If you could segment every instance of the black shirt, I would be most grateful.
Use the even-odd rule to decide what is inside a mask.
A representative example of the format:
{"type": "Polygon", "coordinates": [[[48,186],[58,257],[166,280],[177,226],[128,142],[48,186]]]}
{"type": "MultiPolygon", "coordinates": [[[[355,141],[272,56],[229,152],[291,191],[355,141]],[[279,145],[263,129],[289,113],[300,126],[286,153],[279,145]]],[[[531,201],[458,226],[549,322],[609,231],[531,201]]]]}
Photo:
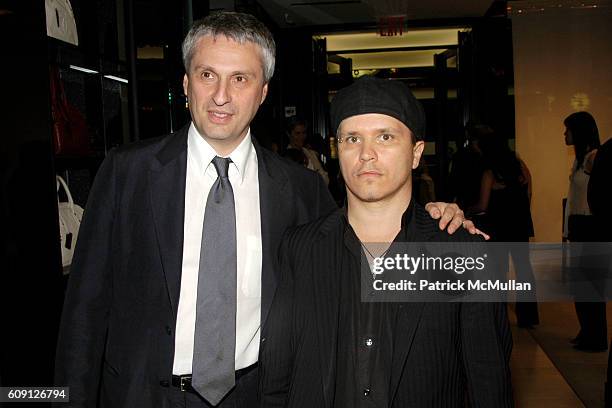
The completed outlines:
{"type": "MultiPolygon", "coordinates": [[[[345,216],[343,220],[344,224],[344,244],[340,274],[340,296],[336,387],[334,407],[388,407],[391,399],[389,392],[395,330],[399,307],[398,303],[378,302],[361,302],[361,262],[366,260],[362,245],[345,216]]],[[[402,217],[402,229],[394,241],[405,242],[409,240],[415,227],[412,215],[414,210],[412,202],[402,217]]]]}

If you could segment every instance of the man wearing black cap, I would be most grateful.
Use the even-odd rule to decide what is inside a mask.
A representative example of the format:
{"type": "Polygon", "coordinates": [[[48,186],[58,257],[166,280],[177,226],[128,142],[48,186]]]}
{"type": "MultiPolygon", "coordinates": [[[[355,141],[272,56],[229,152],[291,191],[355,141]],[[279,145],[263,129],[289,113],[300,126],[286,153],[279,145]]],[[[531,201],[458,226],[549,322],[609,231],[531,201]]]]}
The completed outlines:
{"type": "Polygon", "coordinates": [[[286,234],[281,251],[281,277],[260,350],[262,397],[263,407],[460,407],[468,400],[473,407],[512,407],[512,396],[509,365],[511,339],[505,306],[493,303],[421,303],[361,302],[360,260],[366,257],[369,261],[386,253],[364,243],[452,241],[468,242],[478,240],[461,231],[451,237],[437,227],[425,210],[411,199],[411,172],[417,167],[424,148],[425,117],[422,107],[405,85],[399,82],[366,77],[339,92],[332,103],[331,112],[332,124],[337,131],[340,165],[347,189],[347,206],[317,221],[291,230],[286,234]]]}

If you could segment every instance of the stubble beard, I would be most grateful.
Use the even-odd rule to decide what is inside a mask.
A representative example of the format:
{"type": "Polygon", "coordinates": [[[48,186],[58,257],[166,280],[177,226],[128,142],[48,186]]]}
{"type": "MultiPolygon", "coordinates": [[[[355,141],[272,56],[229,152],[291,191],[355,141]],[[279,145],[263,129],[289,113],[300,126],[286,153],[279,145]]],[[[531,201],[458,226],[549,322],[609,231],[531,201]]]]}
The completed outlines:
{"type": "Polygon", "coordinates": [[[365,203],[374,203],[383,201],[391,199],[402,192],[403,189],[405,188],[412,191],[412,184],[411,180],[406,183],[388,192],[377,191],[376,186],[377,185],[367,186],[360,191],[351,189],[348,184],[346,186],[347,190],[347,194],[351,194],[353,196],[359,201],[365,203]]]}

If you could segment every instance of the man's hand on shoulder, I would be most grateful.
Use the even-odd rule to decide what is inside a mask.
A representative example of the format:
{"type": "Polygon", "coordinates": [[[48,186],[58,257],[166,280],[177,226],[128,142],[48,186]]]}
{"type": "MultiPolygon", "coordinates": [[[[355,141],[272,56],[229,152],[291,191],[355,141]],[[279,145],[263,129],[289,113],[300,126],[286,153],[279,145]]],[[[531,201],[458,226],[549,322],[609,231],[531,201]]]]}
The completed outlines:
{"type": "Polygon", "coordinates": [[[482,236],[485,240],[489,240],[490,236],[476,228],[473,222],[465,219],[464,213],[458,205],[454,203],[436,202],[430,202],[425,205],[425,208],[429,214],[433,219],[439,219],[439,226],[441,230],[446,229],[449,234],[452,234],[462,226],[472,235],[477,234],[482,236]]]}

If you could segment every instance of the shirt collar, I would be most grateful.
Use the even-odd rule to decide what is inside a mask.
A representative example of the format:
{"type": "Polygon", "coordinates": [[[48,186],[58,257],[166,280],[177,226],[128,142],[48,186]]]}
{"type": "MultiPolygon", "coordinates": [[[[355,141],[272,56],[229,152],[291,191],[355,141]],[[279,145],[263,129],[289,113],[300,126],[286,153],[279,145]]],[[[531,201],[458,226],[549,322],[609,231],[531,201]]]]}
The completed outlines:
{"type": "MultiPolygon", "coordinates": [[[[394,240],[394,242],[409,242],[414,241],[416,225],[415,223],[414,216],[415,209],[414,198],[411,198],[411,200],[401,219],[401,229],[400,231],[394,240]]],[[[348,208],[346,203],[340,210],[342,213],[342,220],[344,225],[345,231],[344,237],[345,243],[354,253],[359,246],[359,239],[353,229],[348,219],[348,208]]]]}
{"type": "MultiPolygon", "coordinates": [[[[205,172],[212,161],[217,154],[213,148],[201,135],[195,127],[192,121],[188,131],[188,145],[189,153],[194,159],[199,171],[205,172]]],[[[239,145],[228,155],[232,162],[231,166],[237,170],[240,183],[244,181],[248,163],[248,159],[252,154],[254,149],[249,128],[246,135],[239,145]]]]}
{"type": "MultiPolygon", "coordinates": [[[[396,243],[409,242],[417,242],[417,238],[415,218],[415,210],[414,199],[411,199],[408,207],[402,215],[401,224],[401,229],[385,253],[385,256],[393,257],[397,250],[396,243]]],[[[343,223],[344,229],[343,237],[345,246],[352,254],[355,258],[359,259],[366,254],[362,249],[362,244],[348,220],[347,207],[346,205],[341,209],[342,215],[341,219],[343,223]]]]}

